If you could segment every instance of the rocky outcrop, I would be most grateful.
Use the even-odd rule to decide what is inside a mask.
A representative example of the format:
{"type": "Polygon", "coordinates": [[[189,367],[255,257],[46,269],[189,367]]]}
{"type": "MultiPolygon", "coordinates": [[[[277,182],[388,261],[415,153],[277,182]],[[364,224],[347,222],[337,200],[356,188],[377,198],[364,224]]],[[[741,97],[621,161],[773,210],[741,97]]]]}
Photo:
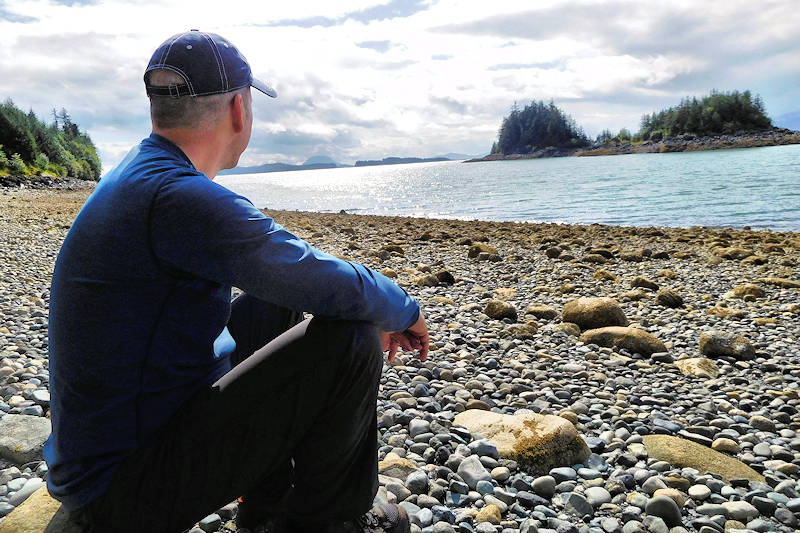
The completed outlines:
{"type": "Polygon", "coordinates": [[[496,446],[501,457],[514,460],[532,472],[545,473],[555,467],[572,465],[586,460],[590,454],[588,447],[573,425],[563,417],[525,412],[509,415],[479,410],[466,410],[455,417],[454,423],[465,427],[473,433],[480,433],[496,446]]]}

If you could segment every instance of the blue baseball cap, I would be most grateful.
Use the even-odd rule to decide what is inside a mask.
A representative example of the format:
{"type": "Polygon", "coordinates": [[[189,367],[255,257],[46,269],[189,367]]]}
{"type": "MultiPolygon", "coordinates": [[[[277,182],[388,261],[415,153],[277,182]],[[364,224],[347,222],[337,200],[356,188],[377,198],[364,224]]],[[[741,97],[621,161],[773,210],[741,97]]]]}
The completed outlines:
{"type": "Polygon", "coordinates": [[[203,96],[226,93],[250,86],[271,97],[277,97],[276,91],[262,81],[253,78],[250,66],[244,57],[233,44],[217,34],[203,32],[194,29],[189,31],[172,36],[159,46],[152,56],[145,72],[145,85],[148,96],[168,96],[176,98],[184,96],[203,96]],[[171,71],[182,77],[185,83],[162,86],[150,85],[147,81],[147,73],[158,68],[171,71]]]}

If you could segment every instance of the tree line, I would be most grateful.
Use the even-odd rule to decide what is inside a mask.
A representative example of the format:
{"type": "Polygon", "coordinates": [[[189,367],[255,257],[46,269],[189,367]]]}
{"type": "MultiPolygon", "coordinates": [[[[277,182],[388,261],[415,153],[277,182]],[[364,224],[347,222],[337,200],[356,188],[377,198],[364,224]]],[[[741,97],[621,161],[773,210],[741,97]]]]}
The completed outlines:
{"type": "Polygon", "coordinates": [[[32,110],[26,113],[16,107],[11,99],[7,99],[4,103],[0,104],[0,176],[9,174],[20,177],[47,174],[61,178],[69,177],[87,180],[99,180],[102,166],[95,147],[89,136],[74,123],[66,110],[62,108],[60,112],[53,111],[53,122],[48,124],[38,119],[32,110]]]}
{"type": "MultiPolygon", "coordinates": [[[[726,92],[712,90],[710,94],[699,99],[695,97],[682,99],[679,105],[642,116],[639,132],[633,133],[623,127],[616,135],[606,128],[595,139],[594,144],[616,144],[628,142],[660,141],[681,135],[704,136],[763,130],[773,126],[766,113],[763,101],[759,95],[753,96],[749,90],[726,92]]],[[[545,148],[572,148],[590,146],[591,142],[571,117],[563,112],[552,102],[534,101],[520,110],[515,102],[508,116],[504,118],[498,133],[498,140],[492,145],[492,154],[524,154],[545,148]]]]}

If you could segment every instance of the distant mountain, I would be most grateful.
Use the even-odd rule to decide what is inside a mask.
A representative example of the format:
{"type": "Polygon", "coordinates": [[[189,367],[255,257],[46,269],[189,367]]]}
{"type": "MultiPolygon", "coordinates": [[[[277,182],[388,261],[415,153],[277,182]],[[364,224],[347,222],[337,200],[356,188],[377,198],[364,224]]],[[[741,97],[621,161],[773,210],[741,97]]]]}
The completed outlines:
{"type": "Polygon", "coordinates": [[[778,117],[773,120],[773,125],[777,127],[784,128],[796,131],[800,131],[800,111],[797,111],[785,114],[778,117]]]}
{"type": "Polygon", "coordinates": [[[481,157],[488,154],[470,155],[458,153],[452,153],[452,152],[436,157],[441,157],[450,160],[457,160],[455,161],[462,160],[470,159],[474,158],[481,157]]]}
{"type": "Polygon", "coordinates": [[[364,160],[356,161],[355,165],[356,167],[367,166],[389,165],[413,163],[433,162],[448,161],[449,159],[445,157],[422,158],[410,157],[403,158],[399,157],[387,157],[381,160],[364,160]]]}
{"type": "Polygon", "coordinates": [[[336,162],[332,163],[320,163],[297,165],[282,163],[271,163],[254,166],[237,167],[220,171],[219,175],[251,174],[288,171],[311,170],[337,168],[336,162]]]}
{"type": "Polygon", "coordinates": [[[313,165],[320,164],[330,164],[335,166],[339,166],[333,159],[327,156],[323,155],[316,155],[318,156],[313,156],[307,159],[303,164],[303,166],[313,165]]]}

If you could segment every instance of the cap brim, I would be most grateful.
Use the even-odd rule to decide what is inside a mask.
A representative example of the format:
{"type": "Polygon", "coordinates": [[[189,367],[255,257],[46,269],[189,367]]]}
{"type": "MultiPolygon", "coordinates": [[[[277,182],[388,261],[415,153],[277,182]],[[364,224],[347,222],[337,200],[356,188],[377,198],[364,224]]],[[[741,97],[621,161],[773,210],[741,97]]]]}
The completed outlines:
{"type": "Polygon", "coordinates": [[[277,98],[277,92],[272,88],[263,82],[254,78],[253,78],[250,85],[258,90],[263,93],[273,98],[277,98]]]}

